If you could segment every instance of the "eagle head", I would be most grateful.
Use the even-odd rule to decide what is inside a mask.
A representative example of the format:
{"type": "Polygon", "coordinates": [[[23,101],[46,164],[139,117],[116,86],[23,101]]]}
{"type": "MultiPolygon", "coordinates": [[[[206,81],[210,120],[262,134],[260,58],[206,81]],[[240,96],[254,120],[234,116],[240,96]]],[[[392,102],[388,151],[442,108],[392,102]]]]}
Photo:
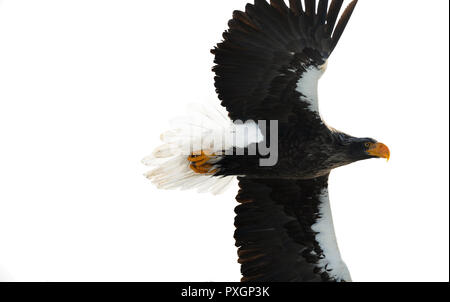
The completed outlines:
{"type": "Polygon", "coordinates": [[[348,155],[352,161],[356,161],[374,158],[383,158],[389,160],[390,156],[390,151],[388,147],[384,144],[377,141],[371,138],[358,138],[352,140],[347,146],[348,155]]]}

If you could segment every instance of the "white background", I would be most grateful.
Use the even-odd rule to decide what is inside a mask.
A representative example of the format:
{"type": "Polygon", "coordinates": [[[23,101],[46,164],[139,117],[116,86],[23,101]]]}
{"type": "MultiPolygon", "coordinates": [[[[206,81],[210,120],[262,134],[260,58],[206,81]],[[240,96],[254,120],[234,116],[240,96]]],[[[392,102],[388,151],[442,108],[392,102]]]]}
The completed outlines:
{"type": "MultiPolygon", "coordinates": [[[[182,113],[189,102],[215,101],[210,48],[219,41],[233,10],[243,9],[247,0],[145,1],[80,0],[70,1],[3,0],[0,6],[0,281],[238,281],[240,276],[233,236],[236,185],[219,197],[191,192],[159,191],[141,175],[147,170],[139,161],[159,144],[159,134],[165,130],[169,119],[182,113]]],[[[321,113],[331,126],[357,136],[373,137],[387,144],[393,153],[391,161],[374,160],[357,163],[333,172],[329,183],[336,229],[341,252],[355,281],[448,281],[449,238],[448,199],[448,105],[448,1],[394,0],[362,1],[358,5],[344,35],[330,60],[328,70],[320,84],[321,113]]]]}

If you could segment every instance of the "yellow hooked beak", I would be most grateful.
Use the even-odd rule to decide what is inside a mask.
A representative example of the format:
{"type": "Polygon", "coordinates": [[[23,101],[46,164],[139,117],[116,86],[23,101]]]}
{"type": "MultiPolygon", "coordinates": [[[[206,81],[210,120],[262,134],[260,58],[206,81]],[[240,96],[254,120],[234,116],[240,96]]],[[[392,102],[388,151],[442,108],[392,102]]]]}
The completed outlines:
{"type": "Polygon", "coordinates": [[[388,147],[382,143],[371,143],[367,151],[368,154],[374,156],[381,158],[386,158],[388,162],[390,158],[390,151],[388,147]]]}

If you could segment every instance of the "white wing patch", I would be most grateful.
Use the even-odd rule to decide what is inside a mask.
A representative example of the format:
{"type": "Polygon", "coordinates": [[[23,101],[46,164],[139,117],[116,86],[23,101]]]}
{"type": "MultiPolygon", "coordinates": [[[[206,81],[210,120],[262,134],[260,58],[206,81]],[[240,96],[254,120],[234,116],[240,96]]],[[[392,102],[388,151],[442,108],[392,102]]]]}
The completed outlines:
{"type": "Polygon", "coordinates": [[[297,87],[296,90],[304,96],[303,99],[304,101],[308,102],[310,110],[319,114],[318,93],[318,82],[321,77],[326,70],[327,66],[327,62],[319,67],[312,65],[306,68],[306,71],[302,75],[302,76],[297,83],[297,87]]]}
{"type": "Polygon", "coordinates": [[[342,261],[335,234],[331,210],[328,194],[328,189],[323,189],[320,196],[320,202],[319,211],[320,217],[312,227],[311,227],[313,231],[318,233],[316,236],[316,240],[322,250],[325,257],[319,261],[318,265],[323,271],[327,271],[329,275],[339,281],[351,281],[351,277],[346,265],[343,261],[342,261]]]}

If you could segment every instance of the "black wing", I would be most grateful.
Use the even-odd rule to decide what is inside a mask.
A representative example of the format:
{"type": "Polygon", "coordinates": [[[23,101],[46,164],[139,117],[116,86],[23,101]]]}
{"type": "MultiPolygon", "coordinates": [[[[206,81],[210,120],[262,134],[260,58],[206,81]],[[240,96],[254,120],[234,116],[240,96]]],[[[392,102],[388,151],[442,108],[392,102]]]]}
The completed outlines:
{"type": "Polygon", "coordinates": [[[335,238],[327,190],[328,175],[314,179],[307,180],[258,179],[239,178],[240,190],[236,198],[241,204],[236,207],[235,232],[236,245],[238,246],[239,263],[241,263],[242,281],[351,281],[350,275],[345,264],[341,259],[335,238]]]}
{"type": "Polygon", "coordinates": [[[244,12],[235,11],[229,23],[229,30],[223,34],[224,41],[212,50],[217,65],[212,69],[216,73],[215,82],[216,90],[223,105],[227,109],[232,120],[276,120],[285,121],[293,111],[304,110],[311,114],[311,102],[317,103],[317,99],[304,100],[308,93],[299,88],[299,81],[312,65],[317,69],[323,64],[332,52],[343,32],[357,2],[353,1],[343,13],[337,25],[336,22],[344,0],[333,0],[328,9],[328,0],[319,0],[317,10],[315,0],[305,0],[305,10],[300,0],[290,0],[290,8],[287,7],[283,0],[271,0],[270,4],[263,0],[255,0],[254,5],[248,3],[244,12]]]}

